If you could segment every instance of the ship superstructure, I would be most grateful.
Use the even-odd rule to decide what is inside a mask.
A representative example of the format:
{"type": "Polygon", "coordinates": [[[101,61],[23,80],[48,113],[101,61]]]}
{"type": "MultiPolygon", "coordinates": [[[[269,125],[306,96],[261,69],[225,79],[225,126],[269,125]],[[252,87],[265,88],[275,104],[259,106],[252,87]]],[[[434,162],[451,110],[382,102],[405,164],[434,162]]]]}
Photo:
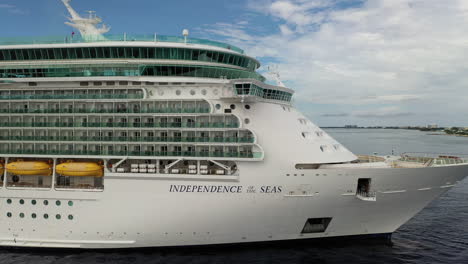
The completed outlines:
{"type": "Polygon", "coordinates": [[[107,248],[213,244],[371,234],[390,234],[433,199],[468,175],[466,160],[453,156],[413,157],[357,157],[296,110],[291,102],[294,91],[280,82],[278,86],[266,84],[263,76],[256,72],[261,64],[237,47],[223,43],[191,38],[150,35],[99,35],[109,28],[95,28],[102,20],[94,16],[83,20],[65,0],[74,27],[80,30],[81,36],[0,40],[0,171],[3,175],[0,192],[3,205],[1,210],[0,245],[17,246],[107,248]]]}

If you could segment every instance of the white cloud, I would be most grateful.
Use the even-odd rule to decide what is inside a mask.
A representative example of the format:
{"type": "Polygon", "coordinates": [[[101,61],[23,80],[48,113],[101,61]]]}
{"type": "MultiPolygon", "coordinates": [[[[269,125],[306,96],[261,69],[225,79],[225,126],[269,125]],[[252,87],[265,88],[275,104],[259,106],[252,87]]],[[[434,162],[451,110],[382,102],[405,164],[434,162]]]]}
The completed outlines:
{"type": "Polygon", "coordinates": [[[297,101],[336,105],[359,114],[354,116],[366,117],[366,112],[389,113],[384,116],[393,116],[396,121],[401,114],[414,113],[414,120],[420,122],[431,122],[434,113],[447,113],[439,119],[447,124],[468,125],[468,120],[464,115],[468,110],[466,102],[468,95],[468,1],[464,0],[441,1],[437,0],[369,0],[358,6],[350,8],[342,8],[341,4],[348,1],[287,0],[257,1],[249,4],[250,10],[273,18],[272,22],[278,24],[278,32],[263,36],[248,33],[248,27],[234,27],[228,39],[236,45],[246,48],[247,54],[261,58],[274,57],[284,80],[297,91],[295,97],[297,101]],[[384,104],[394,110],[379,108],[378,104],[384,104]],[[369,109],[374,107],[375,111],[369,109]]]}
{"type": "Polygon", "coordinates": [[[6,4],[0,4],[0,8],[3,9],[15,8],[15,6],[14,5],[6,4]]]}
{"type": "Polygon", "coordinates": [[[9,13],[19,15],[24,15],[28,13],[24,10],[18,8],[14,5],[8,4],[0,4],[0,9],[3,9],[8,11],[9,13]]]}
{"type": "Polygon", "coordinates": [[[384,108],[373,109],[375,110],[361,111],[356,111],[352,113],[352,115],[361,118],[394,118],[405,117],[413,115],[414,113],[403,111],[401,110],[397,107],[382,107],[384,108]]]}

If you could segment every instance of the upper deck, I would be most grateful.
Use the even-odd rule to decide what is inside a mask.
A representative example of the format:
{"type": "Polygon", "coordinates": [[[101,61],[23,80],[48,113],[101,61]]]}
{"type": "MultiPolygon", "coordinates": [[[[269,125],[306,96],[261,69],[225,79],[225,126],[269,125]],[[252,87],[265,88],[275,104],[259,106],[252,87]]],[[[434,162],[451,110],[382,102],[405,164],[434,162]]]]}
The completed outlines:
{"type": "Polygon", "coordinates": [[[92,43],[127,42],[142,42],[166,44],[170,44],[170,46],[179,46],[176,44],[181,44],[200,47],[225,51],[230,51],[241,54],[245,54],[243,50],[235,46],[220,42],[195,38],[189,38],[185,39],[184,37],[160,35],[154,34],[128,34],[125,33],[121,34],[108,34],[89,38],[85,38],[76,35],[72,36],[54,36],[32,37],[8,37],[0,38],[0,49],[16,48],[20,45],[35,46],[39,45],[62,44],[92,43]]]}

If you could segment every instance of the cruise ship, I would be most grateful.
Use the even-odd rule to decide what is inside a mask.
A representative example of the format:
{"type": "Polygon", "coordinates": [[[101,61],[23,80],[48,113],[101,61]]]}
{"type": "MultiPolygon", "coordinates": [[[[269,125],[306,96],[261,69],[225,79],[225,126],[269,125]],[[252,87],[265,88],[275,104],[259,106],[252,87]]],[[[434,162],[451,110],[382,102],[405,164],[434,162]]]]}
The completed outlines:
{"type": "Polygon", "coordinates": [[[67,23],[78,33],[63,37],[31,38],[1,38],[0,43],[0,214],[0,246],[20,247],[77,248],[119,248],[185,246],[373,235],[389,236],[433,200],[447,191],[468,175],[468,160],[452,155],[357,156],[336,141],[296,109],[292,103],[294,91],[278,80],[276,85],[267,84],[264,76],[257,72],[260,62],[233,45],[189,37],[187,29],[179,38],[159,35],[106,34],[109,30],[93,12],[81,17],[71,6],[70,0],[62,0],[71,17],[67,23]]]}

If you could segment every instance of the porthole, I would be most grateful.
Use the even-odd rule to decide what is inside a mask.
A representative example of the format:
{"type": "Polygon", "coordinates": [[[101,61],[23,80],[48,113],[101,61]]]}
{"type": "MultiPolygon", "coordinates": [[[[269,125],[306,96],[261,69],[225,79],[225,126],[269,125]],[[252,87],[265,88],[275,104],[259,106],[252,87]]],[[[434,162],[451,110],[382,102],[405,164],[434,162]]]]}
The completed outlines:
{"type": "Polygon", "coordinates": [[[58,199],[56,202],[57,207],[58,206],[62,205],[61,204],[61,203],[58,199]]]}
{"type": "Polygon", "coordinates": [[[35,213],[32,213],[31,216],[34,220],[37,216],[35,213]]]}
{"type": "Polygon", "coordinates": [[[19,214],[20,218],[24,218],[24,213],[21,213],[19,214]]]}
{"type": "Polygon", "coordinates": [[[195,90],[191,90],[190,93],[193,97],[196,93],[195,90]]]}
{"type": "Polygon", "coordinates": [[[206,89],[204,89],[201,91],[202,95],[206,95],[207,93],[206,89]]]}
{"type": "Polygon", "coordinates": [[[73,220],[73,215],[68,215],[68,219],[70,220],[73,220]]]}
{"type": "Polygon", "coordinates": [[[216,104],[215,107],[217,110],[221,109],[221,105],[220,104],[216,104]]]}
{"type": "Polygon", "coordinates": [[[236,107],[234,104],[231,104],[230,107],[230,109],[234,110],[236,107]]]}
{"type": "Polygon", "coordinates": [[[11,199],[7,199],[7,204],[11,204],[12,202],[12,200],[11,199]]]}
{"type": "Polygon", "coordinates": [[[181,95],[181,91],[180,90],[176,90],[176,94],[177,96],[181,95]]]}
{"type": "Polygon", "coordinates": [[[250,108],[250,105],[247,104],[244,106],[246,110],[250,110],[251,106],[250,108]]]}
{"type": "Polygon", "coordinates": [[[11,218],[12,217],[12,213],[10,212],[8,212],[7,215],[7,217],[11,218]]]}
{"type": "Polygon", "coordinates": [[[31,204],[34,205],[36,205],[37,201],[36,203],[36,200],[31,200],[31,204]]]}
{"type": "Polygon", "coordinates": [[[22,199],[20,199],[19,203],[22,204],[24,204],[24,200],[22,199]]]}
{"type": "Polygon", "coordinates": [[[49,218],[48,214],[45,214],[43,215],[44,219],[48,219],[49,218]]]}
{"type": "Polygon", "coordinates": [[[61,219],[61,215],[60,214],[56,214],[56,219],[59,220],[61,219]]]}
{"type": "Polygon", "coordinates": [[[44,199],[43,204],[47,206],[49,204],[48,201],[49,200],[45,200],[44,199]]]}
{"type": "Polygon", "coordinates": [[[249,124],[250,123],[250,119],[249,118],[245,118],[244,121],[245,124],[249,124]]]}
{"type": "Polygon", "coordinates": [[[73,206],[73,201],[69,201],[68,204],[69,206],[73,206]]]}

